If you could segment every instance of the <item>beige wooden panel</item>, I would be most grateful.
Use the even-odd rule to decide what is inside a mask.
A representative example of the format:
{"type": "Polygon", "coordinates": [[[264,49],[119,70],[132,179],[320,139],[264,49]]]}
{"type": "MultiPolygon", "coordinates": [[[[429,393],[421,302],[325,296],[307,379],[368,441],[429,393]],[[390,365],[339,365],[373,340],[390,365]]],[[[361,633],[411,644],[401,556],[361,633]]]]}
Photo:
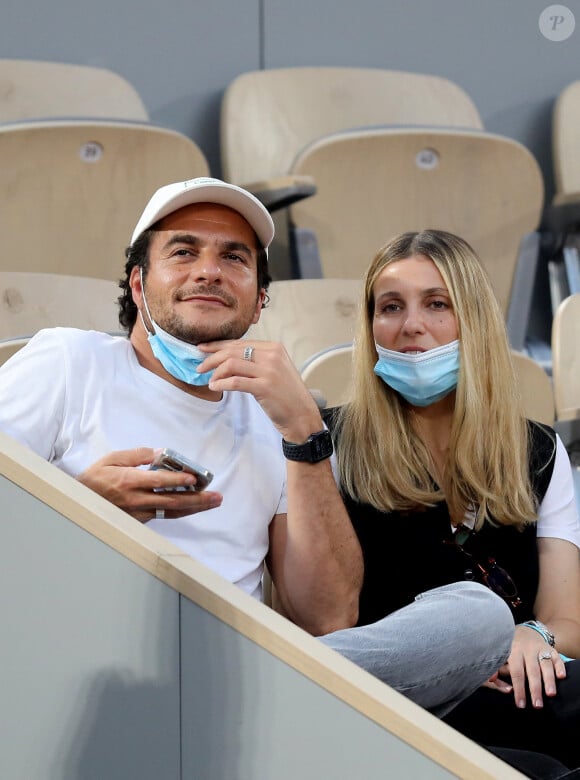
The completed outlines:
{"type": "Polygon", "coordinates": [[[315,356],[306,364],[301,372],[302,379],[310,390],[316,390],[320,392],[327,408],[341,406],[349,400],[352,390],[353,366],[353,350],[352,345],[341,345],[327,350],[315,356]]]}
{"type": "Polygon", "coordinates": [[[94,118],[148,120],[148,113],[136,89],[120,75],[104,68],[81,65],[29,60],[0,59],[0,122],[16,121],[33,118],[66,117],[89,117],[94,118]]]}
{"type": "Polygon", "coordinates": [[[28,343],[29,339],[30,338],[25,337],[21,338],[17,338],[4,340],[0,340],[0,366],[2,365],[28,343]]]}
{"type": "Polygon", "coordinates": [[[0,339],[31,335],[42,328],[57,326],[73,327],[111,332],[120,331],[117,300],[120,290],[116,282],[109,280],[59,274],[0,271],[0,339]]]}
{"type": "Polygon", "coordinates": [[[277,341],[283,343],[296,366],[300,369],[306,360],[319,351],[339,343],[351,342],[354,337],[354,327],[362,285],[359,279],[325,279],[284,280],[271,283],[269,290],[270,302],[267,308],[262,311],[259,322],[250,328],[247,338],[277,341]]]}
{"type": "Polygon", "coordinates": [[[559,95],[554,105],[552,127],[552,145],[556,194],[554,199],[555,203],[566,202],[566,198],[575,195],[576,199],[580,199],[580,144],[579,137],[580,117],[580,80],[569,84],[559,95]]]}
{"type": "Polygon", "coordinates": [[[552,327],[552,367],[556,412],[557,420],[570,420],[580,418],[580,292],[565,299],[558,308],[554,316],[552,327]]]}
{"type": "Polygon", "coordinates": [[[0,125],[0,270],[48,272],[117,280],[123,276],[125,259],[124,252],[140,214],[154,191],[166,183],[207,175],[208,167],[205,158],[195,143],[182,134],[148,124],[81,120],[75,121],[53,121],[0,125]]]}
{"type": "Polygon", "coordinates": [[[464,237],[479,254],[489,274],[502,308],[506,312],[520,240],[524,234],[537,228],[543,203],[543,181],[537,162],[523,145],[506,138],[486,133],[452,130],[387,129],[345,133],[317,142],[306,149],[296,162],[294,172],[313,176],[318,186],[318,194],[292,206],[291,217],[296,226],[313,230],[318,240],[323,275],[331,277],[355,277],[364,272],[377,250],[396,233],[431,228],[444,229],[464,237]]]}
{"type": "Polygon", "coordinates": [[[317,139],[340,130],[385,124],[424,125],[482,128],[481,119],[470,97],[456,84],[441,77],[398,71],[368,68],[318,67],[297,67],[251,72],[239,76],[227,87],[222,104],[221,127],[221,147],[222,165],[226,179],[241,184],[281,176],[288,173],[297,154],[308,144],[317,139]]]}
{"type": "Polygon", "coordinates": [[[554,393],[551,379],[541,365],[526,355],[513,350],[511,354],[515,369],[518,387],[522,400],[525,414],[529,418],[553,426],[555,418],[555,408],[554,393]]]}
{"type": "MultiPolygon", "coordinates": [[[[367,718],[373,726],[378,725],[454,775],[471,780],[516,780],[520,774],[413,703],[356,666],[242,591],[182,552],[178,548],[101,497],[0,432],[0,474],[102,542],[156,577],[211,615],[310,680],[367,718]]],[[[12,549],[11,554],[25,555],[26,551],[12,549]]],[[[255,731],[262,733],[262,724],[256,722],[255,731]]],[[[29,567],[28,577],[34,577],[34,569],[29,567]]],[[[252,717],[251,709],[244,713],[244,718],[252,717]]]]}

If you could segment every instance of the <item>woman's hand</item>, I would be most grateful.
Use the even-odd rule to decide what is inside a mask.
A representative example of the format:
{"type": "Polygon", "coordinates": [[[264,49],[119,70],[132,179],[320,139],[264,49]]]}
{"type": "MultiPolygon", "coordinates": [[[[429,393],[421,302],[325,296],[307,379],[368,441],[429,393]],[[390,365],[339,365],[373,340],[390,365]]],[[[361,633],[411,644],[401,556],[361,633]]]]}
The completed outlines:
{"type": "Polygon", "coordinates": [[[565,678],[566,674],[565,666],[557,651],[544,641],[541,635],[535,630],[524,625],[517,625],[510,654],[506,663],[499,671],[500,677],[506,677],[510,679],[513,690],[516,706],[520,708],[525,708],[527,702],[526,697],[526,680],[528,684],[532,706],[540,709],[543,705],[543,695],[550,697],[555,696],[557,692],[556,686],[557,680],[565,678]]]}

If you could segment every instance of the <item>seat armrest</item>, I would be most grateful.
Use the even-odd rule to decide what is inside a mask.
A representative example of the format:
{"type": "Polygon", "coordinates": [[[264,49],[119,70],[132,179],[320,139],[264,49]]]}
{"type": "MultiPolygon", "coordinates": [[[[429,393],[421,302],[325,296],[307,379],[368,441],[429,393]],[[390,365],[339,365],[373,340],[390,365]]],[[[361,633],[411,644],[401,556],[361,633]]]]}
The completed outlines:
{"type": "Polygon", "coordinates": [[[270,212],[285,208],[298,201],[316,194],[316,187],[313,177],[306,175],[289,175],[272,179],[244,184],[244,188],[257,197],[270,212]]]}
{"type": "Polygon", "coordinates": [[[580,229],[580,192],[561,195],[556,195],[550,206],[548,206],[545,212],[542,226],[556,234],[576,232],[580,229]]]}

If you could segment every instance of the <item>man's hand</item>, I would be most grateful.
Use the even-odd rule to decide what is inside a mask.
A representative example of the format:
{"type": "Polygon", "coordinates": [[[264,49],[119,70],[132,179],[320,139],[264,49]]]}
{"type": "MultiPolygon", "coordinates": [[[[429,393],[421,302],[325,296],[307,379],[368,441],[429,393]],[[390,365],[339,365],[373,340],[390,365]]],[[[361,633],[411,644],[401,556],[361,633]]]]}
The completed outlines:
{"type": "Polygon", "coordinates": [[[317,405],[301,378],[284,347],[276,342],[243,340],[218,341],[198,345],[201,350],[211,353],[198,368],[201,373],[214,369],[209,388],[216,391],[240,391],[252,394],[286,441],[302,443],[312,434],[322,429],[323,425],[317,405]],[[244,359],[244,352],[251,347],[251,359],[244,359]]]}
{"type": "Polygon", "coordinates": [[[185,472],[175,472],[161,469],[153,470],[137,468],[152,463],[155,452],[152,448],[135,448],[135,449],[112,452],[95,463],[77,477],[79,481],[99,494],[143,523],[155,518],[157,511],[163,511],[166,518],[172,519],[217,507],[223,502],[221,494],[209,491],[197,492],[188,491],[174,492],[153,492],[156,490],[195,485],[196,477],[185,472]]]}

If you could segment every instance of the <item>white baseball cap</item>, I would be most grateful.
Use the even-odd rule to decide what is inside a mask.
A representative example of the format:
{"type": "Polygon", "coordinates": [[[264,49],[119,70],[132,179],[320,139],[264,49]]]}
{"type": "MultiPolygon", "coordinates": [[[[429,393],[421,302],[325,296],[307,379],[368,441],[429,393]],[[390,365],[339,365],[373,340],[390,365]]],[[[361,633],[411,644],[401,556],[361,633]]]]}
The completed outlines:
{"type": "Polygon", "coordinates": [[[223,205],[233,209],[246,219],[257,235],[260,242],[264,248],[268,247],[274,236],[274,224],[269,212],[259,200],[247,190],[214,178],[201,177],[166,185],[156,191],[145,208],[132,234],[131,245],[146,230],[162,218],[185,206],[196,203],[214,203],[223,205]]]}

